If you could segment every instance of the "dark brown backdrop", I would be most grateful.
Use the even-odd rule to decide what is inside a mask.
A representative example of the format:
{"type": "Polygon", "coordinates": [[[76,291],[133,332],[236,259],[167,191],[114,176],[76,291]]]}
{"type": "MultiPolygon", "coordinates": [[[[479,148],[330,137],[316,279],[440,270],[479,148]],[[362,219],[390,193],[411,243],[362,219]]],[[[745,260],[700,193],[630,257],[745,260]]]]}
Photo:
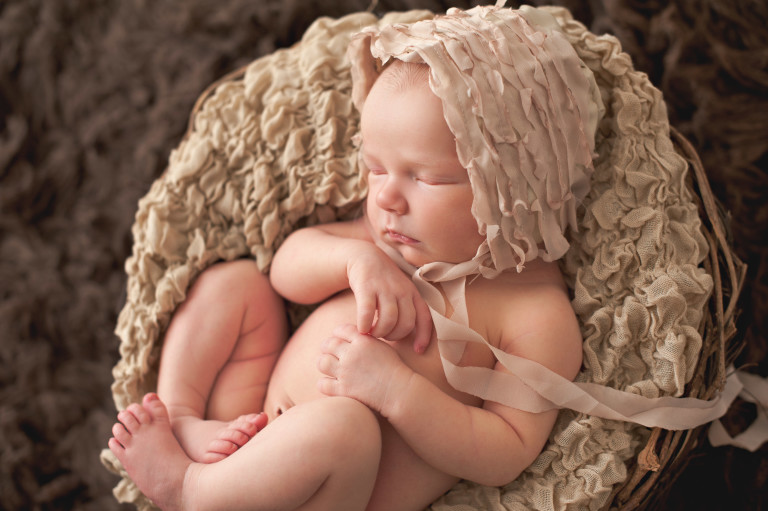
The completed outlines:
{"type": "MultiPolygon", "coordinates": [[[[163,169],[170,150],[180,141],[193,101],[209,82],[265,53],[293,43],[318,15],[337,16],[369,8],[370,0],[13,0],[0,2],[0,510],[118,510],[110,491],[116,480],[98,462],[98,452],[105,446],[115,412],[109,389],[118,343],[113,331],[124,293],[123,263],[131,248],[130,228],[138,200],[163,169]]],[[[716,193],[733,215],[733,232],[738,253],[751,265],[740,333],[750,338],[745,360],[759,361],[757,369],[765,376],[768,302],[768,124],[768,8],[763,1],[695,1],[572,0],[560,2],[596,32],[616,34],[637,63],[665,93],[674,125],[691,139],[702,156],[716,193]]],[[[668,501],[668,509],[758,509],[767,502],[768,449],[757,455],[702,446],[676,484],[668,501]]],[[[440,12],[450,6],[469,7],[473,2],[426,0],[379,0],[376,11],[426,8],[440,12]]]]}

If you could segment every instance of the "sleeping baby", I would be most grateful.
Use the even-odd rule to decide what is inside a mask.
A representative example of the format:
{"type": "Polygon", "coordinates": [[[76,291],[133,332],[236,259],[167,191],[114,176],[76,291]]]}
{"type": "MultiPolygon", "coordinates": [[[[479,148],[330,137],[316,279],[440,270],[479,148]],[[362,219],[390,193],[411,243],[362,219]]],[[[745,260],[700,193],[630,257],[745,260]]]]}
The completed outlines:
{"type": "Polygon", "coordinates": [[[548,26],[539,11],[487,6],[466,11],[454,10],[428,21],[366,29],[353,39],[348,52],[352,67],[353,99],[360,112],[359,161],[368,183],[368,195],[358,219],[304,228],[292,233],[277,251],[268,277],[247,259],[215,265],[203,272],[174,316],[165,336],[157,390],[119,413],[109,446],[142,492],[163,510],[229,509],[422,510],[462,478],[497,487],[513,480],[539,455],[555,422],[557,410],[523,387],[504,361],[508,358],[529,360],[570,382],[581,368],[582,338],[557,261],[568,249],[565,230],[576,227],[576,207],[588,190],[597,121],[602,107],[594,80],[564,36],[548,26]],[[289,332],[283,300],[319,305],[295,332],[289,332]]]}

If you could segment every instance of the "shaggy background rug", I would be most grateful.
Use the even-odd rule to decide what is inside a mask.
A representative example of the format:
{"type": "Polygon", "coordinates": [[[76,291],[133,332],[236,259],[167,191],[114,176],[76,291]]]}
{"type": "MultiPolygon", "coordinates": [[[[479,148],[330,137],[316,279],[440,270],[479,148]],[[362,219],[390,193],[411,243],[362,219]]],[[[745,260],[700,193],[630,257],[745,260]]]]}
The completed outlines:
{"type": "MultiPolygon", "coordinates": [[[[98,453],[105,445],[115,413],[110,393],[111,369],[118,357],[118,341],[112,331],[125,294],[123,264],[131,248],[130,229],[138,200],[162,171],[171,149],[180,141],[194,100],[210,82],[259,56],[294,42],[319,15],[339,16],[371,7],[377,12],[423,8],[441,12],[450,6],[469,7],[473,2],[424,0],[349,0],[7,0],[0,3],[0,510],[121,510],[110,493],[116,479],[99,464],[98,453]]],[[[749,340],[742,362],[755,362],[754,370],[768,375],[766,340],[768,336],[768,155],[768,6],[756,1],[681,0],[674,2],[619,0],[558,1],[595,32],[616,34],[635,61],[665,93],[673,124],[692,140],[704,161],[715,191],[733,218],[733,234],[738,253],[751,266],[739,332],[749,340]]],[[[756,454],[701,445],[674,486],[667,502],[670,509],[757,509],[768,504],[768,447],[756,454]]]]}

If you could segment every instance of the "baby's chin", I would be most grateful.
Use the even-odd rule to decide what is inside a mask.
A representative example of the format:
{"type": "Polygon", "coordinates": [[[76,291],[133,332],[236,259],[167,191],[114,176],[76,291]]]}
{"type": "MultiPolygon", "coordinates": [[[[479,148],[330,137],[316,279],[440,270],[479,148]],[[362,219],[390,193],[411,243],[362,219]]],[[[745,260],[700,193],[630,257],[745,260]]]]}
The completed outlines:
{"type": "Polygon", "coordinates": [[[472,256],[461,260],[434,256],[411,246],[393,247],[401,255],[406,262],[412,266],[419,268],[432,263],[437,263],[448,264],[450,265],[463,263],[472,259],[472,256]]]}
{"type": "Polygon", "coordinates": [[[418,268],[435,261],[428,257],[417,248],[412,245],[408,245],[390,242],[384,242],[402,257],[404,261],[410,265],[418,268]]]}

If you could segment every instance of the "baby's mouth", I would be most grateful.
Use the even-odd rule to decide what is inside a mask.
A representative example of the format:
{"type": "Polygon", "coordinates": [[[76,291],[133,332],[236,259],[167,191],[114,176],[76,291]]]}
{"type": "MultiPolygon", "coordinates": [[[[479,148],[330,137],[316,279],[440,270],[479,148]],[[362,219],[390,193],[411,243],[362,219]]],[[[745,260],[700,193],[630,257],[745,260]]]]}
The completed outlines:
{"type": "Polygon", "coordinates": [[[398,232],[391,229],[386,229],[386,234],[387,238],[397,243],[412,245],[418,243],[418,241],[410,237],[398,232]]]}

